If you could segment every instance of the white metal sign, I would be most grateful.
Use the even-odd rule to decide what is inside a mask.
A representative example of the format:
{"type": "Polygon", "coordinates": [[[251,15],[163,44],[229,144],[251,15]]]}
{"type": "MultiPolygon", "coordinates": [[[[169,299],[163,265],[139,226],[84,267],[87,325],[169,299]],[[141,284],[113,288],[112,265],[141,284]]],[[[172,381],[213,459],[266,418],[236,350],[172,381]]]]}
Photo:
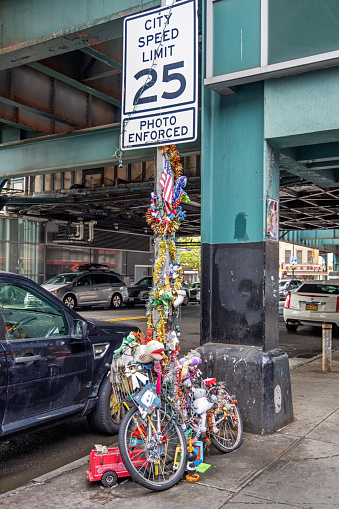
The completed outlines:
{"type": "Polygon", "coordinates": [[[126,18],[124,22],[123,77],[122,97],[121,144],[122,150],[193,141],[197,138],[198,80],[198,48],[197,43],[198,35],[197,4],[196,0],[184,0],[169,6],[144,12],[126,18]]]}

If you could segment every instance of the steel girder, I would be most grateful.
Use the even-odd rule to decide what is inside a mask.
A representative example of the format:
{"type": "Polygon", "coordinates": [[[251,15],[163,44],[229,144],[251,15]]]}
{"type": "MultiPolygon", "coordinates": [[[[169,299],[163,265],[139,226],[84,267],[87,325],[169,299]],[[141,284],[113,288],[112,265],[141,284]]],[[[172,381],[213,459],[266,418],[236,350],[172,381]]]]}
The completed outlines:
{"type": "Polygon", "coordinates": [[[2,2],[2,23],[0,61],[0,70],[8,69],[55,56],[113,39],[122,35],[122,18],[129,14],[160,6],[160,0],[144,0],[142,5],[139,0],[108,0],[101,2],[90,0],[57,0],[21,0],[19,9],[18,2],[2,2]]]}
{"type": "MultiPolygon", "coordinates": [[[[48,136],[8,143],[0,145],[0,177],[7,178],[71,170],[100,167],[107,165],[113,165],[119,162],[113,155],[119,146],[120,124],[112,124],[102,127],[75,131],[69,134],[48,136]]],[[[133,162],[153,160],[155,156],[154,148],[131,150],[123,152],[123,163],[128,164],[133,162]]],[[[181,144],[179,152],[183,155],[192,155],[200,152],[200,136],[194,143],[181,144]]]]}

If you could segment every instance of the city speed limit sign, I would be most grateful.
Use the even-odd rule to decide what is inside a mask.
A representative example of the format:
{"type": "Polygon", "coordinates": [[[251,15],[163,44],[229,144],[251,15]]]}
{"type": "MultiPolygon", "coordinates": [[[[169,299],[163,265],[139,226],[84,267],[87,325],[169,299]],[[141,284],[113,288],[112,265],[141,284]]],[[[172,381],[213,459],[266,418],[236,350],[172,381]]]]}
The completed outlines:
{"type": "Polygon", "coordinates": [[[182,0],[170,6],[147,11],[126,18],[124,22],[123,75],[122,99],[121,146],[122,150],[192,141],[197,138],[198,78],[198,43],[197,0],[182,0]]]}

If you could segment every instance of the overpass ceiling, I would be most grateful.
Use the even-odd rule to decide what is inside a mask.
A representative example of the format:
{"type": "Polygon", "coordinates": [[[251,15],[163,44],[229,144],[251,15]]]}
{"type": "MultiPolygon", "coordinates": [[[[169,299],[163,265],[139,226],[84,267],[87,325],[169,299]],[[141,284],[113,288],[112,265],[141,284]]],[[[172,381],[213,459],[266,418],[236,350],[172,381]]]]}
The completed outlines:
{"type": "MultiPolygon", "coordinates": [[[[79,184],[72,185],[70,189],[57,192],[34,193],[33,197],[28,197],[13,194],[4,190],[8,212],[19,217],[40,220],[60,221],[64,222],[95,221],[100,228],[132,232],[153,234],[146,222],[146,212],[150,204],[150,195],[154,188],[154,179],[137,182],[116,180],[116,185],[106,185],[102,187],[89,187],[79,184]]],[[[184,204],[183,208],[186,212],[186,220],[182,222],[180,229],[180,236],[200,236],[200,177],[193,177],[188,180],[185,190],[192,201],[184,204]]]]}
{"type": "Polygon", "coordinates": [[[279,154],[280,180],[280,230],[301,230],[334,229],[339,227],[339,142],[331,142],[327,143],[316,143],[280,149],[279,154]]]}
{"type": "MultiPolygon", "coordinates": [[[[1,140],[18,142],[37,137],[43,137],[45,141],[56,135],[67,136],[83,129],[100,129],[120,122],[121,79],[122,61],[122,17],[105,24],[94,26],[90,37],[83,32],[65,35],[58,39],[53,36],[49,41],[41,40],[34,51],[23,44],[0,54],[0,125],[3,133],[14,128],[17,137],[1,140]]],[[[337,228],[339,221],[339,139],[330,143],[297,144],[279,149],[280,181],[280,230],[308,230],[337,228]]],[[[90,188],[74,184],[74,188],[48,192],[36,192],[26,197],[7,192],[1,195],[10,212],[25,217],[66,221],[95,220],[106,227],[115,224],[120,229],[138,232],[146,231],[145,213],[149,204],[149,196],[154,187],[153,177],[147,178],[141,173],[138,178],[115,179],[113,184],[104,182],[101,188],[90,188]]],[[[200,235],[200,150],[195,148],[192,154],[196,159],[195,169],[188,181],[187,190],[192,202],[186,205],[187,217],[180,230],[183,235],[200,235]]]]}
{"type": "MultiPolygon", "coordinates": [[[[122,21],[125,13],[117,14],[116,18],[102,23],[90,22],[91,30],[62,35],[55,40],[55,36],[30,48],[16,46],[0,55],[0,123],[2,130],[2,143],[13,141],[27,145],[27,140],[40,137],[42,153],[44,142],[53,142],[55,135],[67,137],[81,130],[92,130],[113,126],[120,122],[121,112],[122,62],[122,21]]],[[[103,180],[100,186],[91,187],[80,181],[67,188],[58,190],[53,186],[51,191],[38,190],[31,177],[28,192],[24,195],[4,189],[1,195],[1,203],[6,206],[9,214],[40,220],[52,220],[72,222],[96,220],[101,227],[137,232],[145,232],[147,227],[145,214],[150,202],[150,194],[154,189],[154,171],[150,175],[143,172],[145,163],[154,165],[156,151],[152,149],[151,154],[140,151],[140,165],[143,169],[137,176],[131,174],[128,158],[131,152],[126,153],[122,171],[128,176],[124,179],[119,178],[118,161],[113,155],[118,137],[112,138],[111,159],[113,179],[109,181],[103,180]]],[[[200,235],[200,147],[194,147],[188,152],[182,147],[182,154],[192,156],[195,162],[186,189],[191,201],[186,206],[187,220],[182,223],[180,234],[185,235],[200,235]]],[[[158,3],[149,1],[144,4],[151,7],[158,3]]]]}

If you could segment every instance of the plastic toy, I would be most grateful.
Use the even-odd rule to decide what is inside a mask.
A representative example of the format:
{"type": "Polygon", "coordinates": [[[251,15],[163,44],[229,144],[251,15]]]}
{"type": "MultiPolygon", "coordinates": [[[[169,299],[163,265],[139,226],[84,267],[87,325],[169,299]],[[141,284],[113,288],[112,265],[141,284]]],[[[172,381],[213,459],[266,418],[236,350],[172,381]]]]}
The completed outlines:
{"type": "MultiPolygon", "coordinates": [[[[203,463],[204,451],[204,445],[202,441],[200,441],[194,440],[193,443],[191,439],[195,453],[196,453],[195,464],[197,467],[201,464],[203,463]]],[[[181,447],[177,446],[175,451],[174,468],[177,469],[180,463],[181,447]]],[[[187,443],[188,447],[190,442],[188,439],[187,443]]]]}
{"type": "Polygon", "coordinates": [[[186,458],[187,460],[187,464],[186,469],[188,473],[186,476],[186,480],[190,482],[195,482],[199,480],[199,476],[196,472],[197,464],[196,466],[197,453],[194,448],[193,445],[195,442],[194,438],[187,441],[188,445],[189,445],[186,458]]]}
{"type": "Polygon", "coordinates": [[[179,363],[182,369],[181,370],[182,380],[185,386],[191,387],[190,372],[191,371],[195,369],[198,369],[198,367],[202,362],[201,358],[199,353],[195,351],[191,351],[183,358],[179,360],[179,363]]]}
{"type": "MultiPolygon", "coordinates": [[[[90,466],[86,473],[87,479],[90,481],[101,481],[101,484],[106,487],[112,487],[117,483],[117,479],[121,477],[126,477],[130,476],[121,458],[120,452],[118,447],[108,448],[105,446],[95,445],[95,449],[92,450],[90,454],[90,466]]],[[[137,447],[133,446],[129,448],[129,455],[134,465],[138,467],[145,465],[145,459],[144,454],[141,458],[140,455],[143,451],[137,447]]]]}

